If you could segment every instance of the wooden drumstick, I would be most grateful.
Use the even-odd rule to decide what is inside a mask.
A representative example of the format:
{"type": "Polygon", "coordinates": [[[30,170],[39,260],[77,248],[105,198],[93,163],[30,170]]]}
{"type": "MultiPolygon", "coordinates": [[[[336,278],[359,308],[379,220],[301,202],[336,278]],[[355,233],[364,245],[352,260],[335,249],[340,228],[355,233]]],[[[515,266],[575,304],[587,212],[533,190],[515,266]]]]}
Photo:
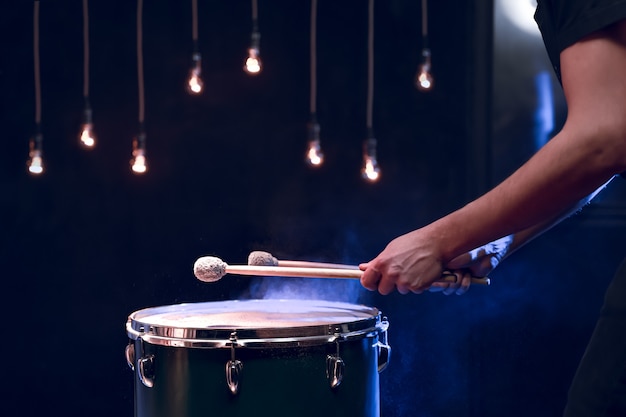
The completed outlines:
{"type": "MultiPolygon", "coordinates": [[[[360,279],[363,272],[357,269],[326,268],[266,266],[248,265],[229,265],[218,258],[208,256],[199,258],[194,265],[194,275],[200,280],[206,282],[213,282],[217,281],[227,274],[265,276],[299,277],[308,278],[360,279]]],[[[452,273],[444,274],[438,282],[456,282],[456,277],[452,273]]],[[[489,278],[472,278],[472,283],[488,285],[490,284],[489,278]]]]}
{"type": "Polygon", "coordinates": [[[270,253],[262,251],[252,251],[248,257],[248,265],[265,266],[281,266],[294,267],[317,268],[325,268],[346,269],[359,270],[358,265],[352,265],[332,263],[292,260],[279,260],[270,253]]]}

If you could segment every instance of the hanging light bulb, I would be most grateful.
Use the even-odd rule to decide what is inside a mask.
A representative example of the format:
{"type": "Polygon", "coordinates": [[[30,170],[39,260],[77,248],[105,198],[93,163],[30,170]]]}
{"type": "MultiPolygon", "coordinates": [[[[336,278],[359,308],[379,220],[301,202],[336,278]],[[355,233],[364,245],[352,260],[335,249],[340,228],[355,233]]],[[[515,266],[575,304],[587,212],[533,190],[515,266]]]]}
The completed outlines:
{"type": "Polygon", "coordinates": [[[201,71],[201,54],[197,52],[192,55],[193,66],[190,71],[190,76],[187,85],[189,93],[194,94],[198,94],[202,92],[203,87],[203,83],[200,77],[201,71]]]}
{"type": "Polygon", "coordinates": [[[30,174],[37,175],[42,174],[44,170],[42,151],[42,135],[39,133],[29,140],[29,159],[27,163],[27,167],[30,174]]]}
{"type": "Polygon", "coordinates": [[[133,144],[132,158],[130,162],[132,171],[137,174],[144,174],[147,170],[147,162],[145,152],[145,146],[146,138],[145,133],[142,132],[134,139],[133,144]]]}
{"type": "Polygon", "coordinates": [[[376,139],[372,135],[364,142],[363,149],[363,167],[361,172],[364,179],[370,182],[375,182],[379,179],[380,175],[380,168],[379,168],[376,156],[376,149],[377,143],[376,139]]]}
{"type": "Polygon", "coordinates": [[[92,114],[91,110],[88,106],[84,112],[84,121],[82,125],[81,132],[79,136],[79,143],[85,148],[90,149],[94,147],[96,142],[94,132],[93,134],[92,114]]]}
{"type": "Polygon", "coordinates": [[[418,90],[423,91],[429,91],[433,89],[434,80],[431,71],[431,54],[429,48],[424,48],[422,51],[422,60],[419,66],[417,71],[415,83],[418,90]]]}
{"type": "Polygon", "coordinates": [[[260,56],[260,51],[259,47],[260,41],[260,33],[257,31],[253,31],[251,37],[251,45],[248,50],[248,56],[246,60],[245,59],[244,69],[248,74],[252,75],[256,75],[261,71],[262,67],[260,56]]]}
{"type": "Polygon", "coordinates": [[[313,119],[308,126],[308,149],[306,155],[306,159],[309,165],[316,167],[322,165],[324,158],[323,154],[321,150],[319,133],[320,135],[320,127],[318,123],[313,119]]]}

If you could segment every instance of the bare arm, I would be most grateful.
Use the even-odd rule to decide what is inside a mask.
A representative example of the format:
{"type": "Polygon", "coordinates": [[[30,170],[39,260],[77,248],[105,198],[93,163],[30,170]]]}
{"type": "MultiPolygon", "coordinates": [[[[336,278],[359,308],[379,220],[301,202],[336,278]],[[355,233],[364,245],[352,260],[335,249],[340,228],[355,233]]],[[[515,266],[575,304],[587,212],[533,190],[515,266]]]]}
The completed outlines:
{"type": "Polygon", "coordinates": [[[461,254],[505,236],[519,234],[518,246],[549,227],[572,207],[592,194],[616,174],[626,170],[626,76],[626,23],[622,22],[618,28],[589,37],[567,48],[561,55],[563,86],[568,105],[568,118],[562,131],[514,173],[491,191],[456,211],[426,226],[394,239],[377,257],[361,267],[365,270],[361,282],[365,287],[386,294],[397,288],[400,293],[425,291],[439,277],[445,265],[461,254]]]}

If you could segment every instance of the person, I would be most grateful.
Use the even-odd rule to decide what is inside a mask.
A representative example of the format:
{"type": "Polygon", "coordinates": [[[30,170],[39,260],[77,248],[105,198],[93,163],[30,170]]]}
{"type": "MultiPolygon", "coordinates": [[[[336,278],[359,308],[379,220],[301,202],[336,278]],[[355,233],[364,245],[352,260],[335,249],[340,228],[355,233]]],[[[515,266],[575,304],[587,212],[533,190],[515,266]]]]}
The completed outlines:
{"type": "MultiPolygon", "coordinates": [[[[402,294],[441,291],[445,294],[464,294],[469,287],[471,275],[485,276],[518,249],[585,205],[607,184],[626,170],[626,0],[538,0],[535,19],[542,34],[546,49],[563,89],[568,111],[563,128],[544,146],[502,182],[480,197],[429,224],[393,239],[374,259],[359,266],[363,271],[361,285],[385,295],[395,290],[402,294]],[[458,282],[449,284],[435,282],[447,268],[455,273],[458,282]]],[[[626,416],[626,259],[618,269],[607,290],[598,322],[572,382],[564,412],[566,417],[626,416]]]]}

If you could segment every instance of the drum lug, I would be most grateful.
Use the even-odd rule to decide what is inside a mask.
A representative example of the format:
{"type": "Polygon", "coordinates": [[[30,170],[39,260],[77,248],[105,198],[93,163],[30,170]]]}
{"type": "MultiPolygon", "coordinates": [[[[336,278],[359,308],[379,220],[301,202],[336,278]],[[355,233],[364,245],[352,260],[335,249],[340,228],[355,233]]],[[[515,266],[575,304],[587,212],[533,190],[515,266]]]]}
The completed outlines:
{"type": "Polygon", "coordinates": [[[141,382],[148,388],[152,388],[154,384],[154,355],[149,355],[138,360],[138,375],[141,382]]]}
{"type": "Polygon", "coordinates": [[[343,377],[344,372],[345,364],[342,358],[338,356],[334,355],[327,355],[326,362],[327,365],[326,370],[327,377],[329,381],[331,388],[335,389],[341,384],[343,377]]]}
{"type": "Polygon", "coordinates": [[[333,389],[337,388],[341,383],[343,379],[345,364],[343,360],[339,354],[340,347],[339,346],[339,334],[335,334],[336,351],[336,355],[327,355],[326,360],[326,375],[329,381],[330,387],[333,389]]]}
{"type": "Polygon", "coordinates": [[[231,359],[226,363],[226,379],[230,392],[235,396],[238,392],[239,388],[239,384],[242,372],[243,367],[243,363],[235,358],[235,347],[237,343],[236,332],[232,332],[230,336],[231,355],[231,359]]]}
{"type": "Polygon", "coordinates": [[[388,343],[387,331],[388,325],[388,321],[386,317],[384,317],[382,322],[384,329],[381,333],[380,340],[377,341],[375,345],[378,349],[378,372],[381,372],[388,366],[391,352],[391,347],[388,343]]]}
{"type": "Polygon", "coordinates": [[[154,355],[148,355],[144,356],[144,342],[142,338],[138,336],[139,349],[141,357],[136,361],[137,353],[135,350],[135,345],[131,343],[126,347],[125,354],[128,365],[134,371],[136,370],[140,381],[148,388],[152,388],[154,384],[154,362],[155,358],[154,355]],[[135,360],[137,365],[135,367],[135,360]]]}
{"type": "Polygon", "coordinates": [[[134,368],[135,358],[135,350],[134,345],[131,341],[127,346],[125,350],[125,356],[127,363],[130,368],[130,369],[134,371],[135,367],[134,368]]]}

